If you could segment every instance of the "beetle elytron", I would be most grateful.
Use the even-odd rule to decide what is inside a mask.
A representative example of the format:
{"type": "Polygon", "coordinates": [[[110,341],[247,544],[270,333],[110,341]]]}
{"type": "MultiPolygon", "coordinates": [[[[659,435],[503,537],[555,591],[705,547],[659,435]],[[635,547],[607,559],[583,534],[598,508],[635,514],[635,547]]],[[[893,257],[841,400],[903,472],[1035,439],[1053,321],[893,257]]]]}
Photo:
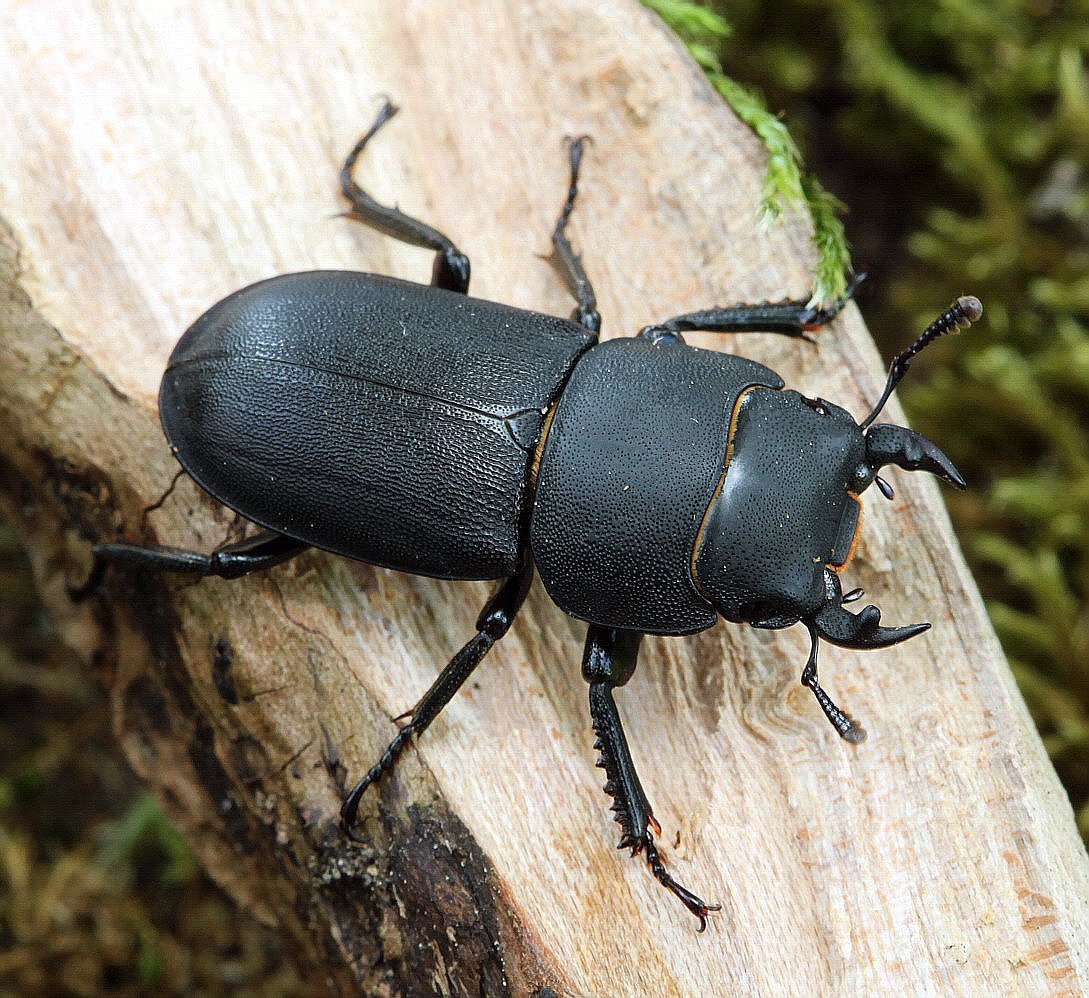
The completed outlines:
{"type": "Polygon", "coordinates": [[[799,338],[832,320],[851,293],[826,310],[800,301],[737,305],[681,315],[625,338],[598,343],[600,319],[592,286],[565,232],[575,200],[584,139],[571,142],[569,191],[552,235],[554,262],[577,302],[571,321],[468,297],[470,262],[443,233],[367,195],[352,178],[357,157],[396,109],[388,102],[342,166],[341,185],[355,219],[436,254],[430,286],[363,273],[332,271],[284,275],[242,289],[214,306],[189,328],[172,353],[158,399],[165,436],[185,471],[211,495],[264,529],[210,554],[123,543],[97,545],[91,576],[75,597],[92,591],[110,561],[229,579],[272,566],[314,547],[388,568],[442,578],[504,580],[478,617],[476,634],[445,667],[376,764],[346,796],[340,817],[350,836],[363,792],[392,766],[410,738],[423,732],[511,625],[537,570],[556,605],[589,624],[582,666],[600,758],[625,848],[644,855],[654,875],[705,925],[710,906],[668,875],[654,841],[660,831],[636,773],[612,694],[632,676],[643,634],[683,635],[709,628],[721,617],[765,629],[805,624],[812,648],[801,678],[843,739],[860,742],[865,734],[816,681],[819,638],[847,648],[878,649],[917,635],[930,625],[883,627],[873,605],[856,614],[845,609],[862,591],[842,592],[838,574],[851,556],[859,526],[860,494],[873,482],[892,497],[878,470],[887,465],[930,472],[961,489],[965,481],[935,444],[905,427],[872,423],[916,354],[937,337],[980,318],[979,299],[962,296],[893,362],[883,395],[859,424],[840,406],[784,389],[782,378],[758,362],[684,345],[683,331],[771,331],[799,338]]]}

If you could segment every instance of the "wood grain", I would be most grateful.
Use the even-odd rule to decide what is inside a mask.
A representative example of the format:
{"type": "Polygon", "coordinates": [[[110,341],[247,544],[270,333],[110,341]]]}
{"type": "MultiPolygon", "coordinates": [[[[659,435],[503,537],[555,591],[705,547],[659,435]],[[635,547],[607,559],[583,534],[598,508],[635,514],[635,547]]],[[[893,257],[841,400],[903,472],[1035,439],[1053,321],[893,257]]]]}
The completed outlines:
{"type": "MultiPolygon", "coordinates": [[[[651,320],[710,304],[805,294],[811,260],[804,222],[754,226],[763,155],[656,19],[630,0],[477,0],[152,4],[35,0],[6,6],[0,65],[0,443],[7,508],[23,522],[44,592],[70,641],[89,655],[112,694],[118,738],[215,877],[246,905],[278,925],[316,969],[315,987],[368,993],[628,995],[749,994],[1079,994],[1089,980],[1089,866],[1067,803],[1011,679],[932,482],[901,475],[894,504],[867,495],[862,543],[846,582],[864,587],[892,623],[931,619],[929,634],[883,653],[823,652],[824,684],[870,731],[859,749],[841,744],[797,679],[807,651],[803,636],[720,627],[690,639],[651,639],[620,704],[647,792],[665,829],[663,854],[677,878],[724,905],[705,935],[637,862],[615,852],[578,669],[582,630],[536,589],[514,630],[366,808],[370,848],[349,849],[334,828],[339,794],[322,761],[335,749],[353,776],[377,757],[402,713],[467,637],[488,587],[414,579],[313,553],[255,579],[196,583],[114,573],[101,600],[77,609],[63,597],[63,578],[86,567],[89,539],[121,535],[207,550],[238,534],[241,525],[184,478],[152,513],[177,471],[154,417],[157,383],[174,339],[204,308],[239,286],[283,271],[342,266],[425,280],[428,256],[338,218],[337,164],[388,92],[404,110],[368,153],[364,171],[371,191],[440,226],[473,256],[475,295],[566,315],[572,303],[542,258],[566,180],[562,136],[584,131],[594,136],[574,225],[610,335],[630,334],[651,320]]],[[[791,385],[865,412],[880,390],[884,369],[853,306],[810,350],[773,337],[692,337],[696,344],[741,350],[781,371],[791,385]]]]}

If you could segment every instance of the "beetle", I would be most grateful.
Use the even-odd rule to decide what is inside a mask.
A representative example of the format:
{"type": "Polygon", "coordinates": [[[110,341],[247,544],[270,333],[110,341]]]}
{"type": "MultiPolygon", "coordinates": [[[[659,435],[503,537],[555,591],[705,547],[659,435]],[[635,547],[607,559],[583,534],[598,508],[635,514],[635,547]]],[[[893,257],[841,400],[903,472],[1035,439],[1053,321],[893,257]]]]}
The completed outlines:
{"type": "Polygon", "coordinates": [[[446,579],[502,580],[476,620],[476,631],[416,704],[382,756],[343,799],[341,826],[353,838],[362,794],[391,768],[411,738],[421,735],[514,621],[536,570],[554,603],[588,625],[582,668],[599,758],[624,847],[644,856],[654,876],[697,917],[702,932],[712,906],[668,874],[654,839],[662,833],[638,778],[613,694],[633,676],[643,635],[686,635],[725,620],[768,630],[804,624],[812,644],[801,678],[842,739],[860,743],[865,733],[821,688],[816,672],[819,640],[854,649],[884,648],[925,631],[929,623],[886,628],[873,605],[856,614],[846,609],[862,591],[843,592],[839,581],[860,532],[860,496],[874,481],[889,499],[892,489],[878,474],[885,465],[928,471],[960,489],[965,481],[937,445],[906,427],[873,423],[916,354],[941,335],[969,325],[983,313],[978,298],[962,296],[893,361],[882,396],[861,423],[836,404],[787,389],[778,374],[754,360],[686,345],[684,331],[773,332],[801,339],[834,319],[858,284],[827,309],[802,300],[717,307],[676,316],[629,337],[599,342],[600,319],[593,287],[565,232],[576,201],[585,136],[569,142],[569,186],[552,235],[553,262],[577,303],[570,320],[469,297],[470,261],[444,233],[369,196],[353,178],[358,157],[397,109],[388,101],[342,165],[340,181],[353,218],[409,244],[436,251],[430,285],[359,272],[321,271],[278,276],[241,289],[209,309],[180,337],[162,381],[158,404],[165,437],[185,472],[213,497],[262,528],[251,536],[208,553],[126,543],[98,544],[88,580],[71,594],[79,600],[95,590],[110,562],[231,579],[274,566],[312,547],[392,569],[446,579]]]}

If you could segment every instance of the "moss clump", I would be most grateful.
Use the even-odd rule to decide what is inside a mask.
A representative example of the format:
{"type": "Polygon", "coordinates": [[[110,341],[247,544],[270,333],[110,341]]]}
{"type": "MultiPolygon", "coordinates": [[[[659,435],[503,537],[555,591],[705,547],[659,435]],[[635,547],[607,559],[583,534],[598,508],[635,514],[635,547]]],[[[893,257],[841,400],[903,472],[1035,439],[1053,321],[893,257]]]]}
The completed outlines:
{"type": "Polygon", "coordinates": [[[690,52],[738,117],[752,128],[769,152],[758,218],[763,225],[774,221],[785,209],[804,206],[810,214],[817,253],[813,291],[813,302],[831,302],[845,294],[850,266],[850,257],[843,226],[839,219],[840,202],[825,190],[815,178],[804,174],[797,145],[781,118],[771,113],[758,92],[725,75],[716,49],[731,33],[725,18],[708,8],[688,0],[643,0],[644,4],[658,13],[684,40],[690,52]]]}

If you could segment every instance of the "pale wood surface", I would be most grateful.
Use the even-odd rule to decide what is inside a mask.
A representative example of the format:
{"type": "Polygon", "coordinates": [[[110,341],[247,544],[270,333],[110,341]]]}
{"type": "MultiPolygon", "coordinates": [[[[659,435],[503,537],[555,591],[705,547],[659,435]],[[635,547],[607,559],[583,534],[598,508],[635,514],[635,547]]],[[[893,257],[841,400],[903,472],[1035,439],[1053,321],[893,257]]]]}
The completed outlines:
{"type": "MultiPolygon", "coordinates": [[[[566,315],[572,305],[541,255],[564,188],[563,135],[586,131],[594,137],[573,229],[599,294],[607,335],[630,334],[650,320],[717,302],[805,294],[810,257],[803,223],[754,228],[763,155],[656,19],[628,0],[439,0],[122,5],[87,1],[8,3],[0,16],[0,434],[8,509],[22,517],[46,594],[71,642],[92,655],[113,694],[119,738],[214,875],[245,904],[283,927],[334,988],[369,992],[532,993],[546,984],[562,995],[813,994],[1076,994],[1089,982],[1089,867],[1065,798],[1030,723],[956,546],[935,484],[901,474],[894,504],[867,495],[863,542],[846,581],[865,587],[891,624],[930,618],[930,633],[886,653],[823,652],[824,684],[870,731],[860,749],[841,744],[797,679],[807,651],[803,637],[722,626],[692,639],[651,639],[620,705],[674,874],[724,907],[705,935],[637,862],[615,852],[578,669],[583,627],[560,614],[537,587],[514,630],[367,808],[375,850],[353,854],[334,830],[338,792],[322,765],[323,727],[353,775],[372,761],[393,731],[389,719],[410,705],[467,635],[488,587],[408,578],[316,554],[240,583],[112,578],[106,599],[77,611],[63,598],[63,573],[85,566],[89,532],[210,549],[238,531],[234,519],[184,479],[141,531],[141,510],[164,492],[177,470],[154,419],[157,382],[174,339],[206,307],[238,286],[287,270],[342,266],[425,280],[428,257],[336,217],[338,162],[388,92],[404,109],[366,158],[370,189],[447,230],[474,259],[473,293],[566,315]],[[227,638],[235,697],[215,682],[215,643],[227,638]]],[[[692,340],[742,350],[776,368],[795,386],[866,412],[885,369],[854,307],[810,350],[767,336],[692,340]]]]}

